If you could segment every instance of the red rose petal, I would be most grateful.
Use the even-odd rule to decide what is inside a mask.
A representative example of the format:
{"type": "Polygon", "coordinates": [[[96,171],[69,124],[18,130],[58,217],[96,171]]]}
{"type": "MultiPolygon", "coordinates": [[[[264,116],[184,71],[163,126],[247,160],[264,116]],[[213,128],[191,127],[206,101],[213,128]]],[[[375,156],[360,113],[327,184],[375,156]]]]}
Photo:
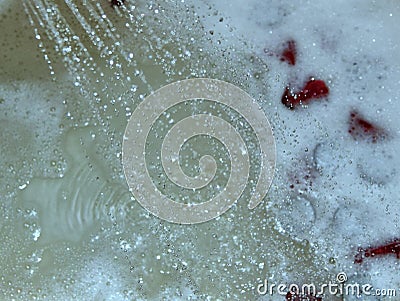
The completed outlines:
{"type": "Polygon", "coordinates": [[[400,239],[394,239],[394,240],[390,242],[380,246],[374,247],[370,247],[366,249],[360,248],[359,247],[358,252],[355,257],[354,263],[361,264],[365,258],[371,257],[380,256],[391,254],[395,254],[397,259],[400,259],[400,239]]]}
{"type": "Polygon", "coordinates": [[[375,143],[386,139],[387,135],[386,131],[382,128],[370,122],[365,119],[356,111],[351,111],[349,119],[349,129],[348,131],[353,138],[357,141],[365,141],[375,143]]]}
{"type": "Polygon", "coordinates": [[[285,61],[290,65],[295,65],[296,63],[296,58],[297,54],[296,43],[294,40],[289,40],[286,47],[283,51],[280,58],[281,61],[285,61]]]}
{"type": "Polygon", "coordinates": [[[304,88],[300,91],[295,93],[291,92],[290,88],[286,87],[285,91],[282,96],[281,100],[284,105],[290,109],[294,109],[298,106],[302,104],[306,104],[311,101],[309,100],[321,98],[327,96],[329,93],[329,89],[326,85],[324,81],[320,80],[316,80],[312,78],[305,84],[304,88]]]}

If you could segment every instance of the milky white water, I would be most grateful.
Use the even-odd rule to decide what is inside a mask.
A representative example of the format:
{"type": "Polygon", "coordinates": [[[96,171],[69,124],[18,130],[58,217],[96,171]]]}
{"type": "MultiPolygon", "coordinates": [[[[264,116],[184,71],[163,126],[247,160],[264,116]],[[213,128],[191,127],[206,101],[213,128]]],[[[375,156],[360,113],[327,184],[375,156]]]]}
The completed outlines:
{"type": "MultiPolygon", "coordinates": [[[[285,296],[260,296],[256,289],[266,278],[272,283],[323,283],[334,281],[338,272],[346,272],[349,282],[368,283],[380,289],[395,288],[400,295],[399,260],[392,254],[367,259],[360,265],[353,262],[358,247],[376,246],[399,237],[399,170],[400,124],[398,120],[400,80],[399,45],[400,5],[395,1],[298,1],[229,1],[135,2],[127,0],[124,7],[112,8],[107,1],[71,1],[24,0],[20,2],[4,1],[0,3],[1,58],[0,69],[0,228],[0,300],[7,300],[278,300],[285,300],[285,296]],[[199,225],[177,225],[160,220],[143,209],[130,194],[122,171],[121,156],[123,131],[134,109],[148,94],[171,82],[191,77],[209,77],[228,81],[243,89],[257,101],[270,121],[276,140],[277,166],[274,182],[264,202],[252,212],[247,209],[248,190],[234,207],[217,219],[199,225]],[[297,110],[288,110],[280,101],[287,84],[300,88],[310,76],[324,80],[330,91],[329,96],[297,110]],[[352,109],[387,131],[387,139],[374,143],[355,141],[348,132],[348,117],[352,109]],[[279,61],[283,43],[291,39],[297,43],[297,61],[295,66],[279,61]],[[311,174],[312,185],[304,178],[311,174]],[[293,179],[300,179],[292,189],[293,179]]],[[[225,184],[224,173],[230,167],[221,143],[200,138],[182,149],[185,172],[196,175],[198,156],[191,157],[194,150],[220,156],[218,185],[225,184]]],[[[187,195],[168,184],[163,188],[164,178],[160,163],[156,163],[152,174],[166,192],[184,199],[187,195]]],[[[165,120],[161,119],[148,141],[156,150],[165,120]]],[[[359,300],[396,300],[400,297],[367,296],[359,300]]],[[[356,297],[326,295],[323,300],[352,300],[356,297]]],[[[209,188],[198,199],[207,199],[215,193],[209,188]]],[[[260,164],[256,159],[250,172],[256,173],[260,164]]],[[[152,161],[158,160],[155,152],[149,154],[152,161]]],[[[179,117],[178,107],[173,115],[179,117]]]]}

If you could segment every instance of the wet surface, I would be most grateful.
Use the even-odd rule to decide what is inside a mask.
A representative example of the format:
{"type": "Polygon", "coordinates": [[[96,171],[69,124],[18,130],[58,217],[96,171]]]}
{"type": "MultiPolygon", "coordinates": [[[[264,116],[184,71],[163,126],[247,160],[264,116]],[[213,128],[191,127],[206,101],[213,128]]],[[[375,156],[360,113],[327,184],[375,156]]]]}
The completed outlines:
{"type": "MultiPolygon", "coordinates": [[[[398,237],[398,187],[399,111],[398,92],[400,88],[398,27],[400,8],[396,1],[307,2],[292,3],[251,1],[244,7],[239,2],[205,2],[153,3],[126,1],[113,5],[107,1],[65,1],[28,0],[20,2],[3,1],[0,5],[0,22],[2,63],[0,67],[0,225],[1,229],[0,298],[7,300],[67,300],[71,299],[138,300],[226,300],[285,300],[285,296],[259,296],[256,286],[267,278],[272,283],[323,283],[334,279],[339,272],[346,272],[349,282],[369,283],[377,288],[400,288],[398,260],[391,250],[379,248],[398,237]],[[133,111],[150,93],[171,82],[194,77],[211,77],[235,84],[253,97],[270,121],[276,139],[277,155],[276,177],[266,198],[256,210],[248,211],[246,194],[228,211],[217,219],[199,225],[177,225],[160,220],[142,208],[129,191],[122,168],[122,143],[124,130],[133,111]],[[361,266],[353,263],[359,248],[385,250],[378,256],[370,256],[361,266]],[[330,93],[318,94],[321,89],[305,92],[310,77],[323,81],[330,93]],[[297,106],[290,111],[282,102],[282,96],[289,85],[294,92],[288,96],[297,106]]],[[[200,137],[183,146],[181,159],[186,174],[197,175],[200,153],[225,152],[222,144],[200,137]]],[[[221,155],[216,185],[224,185],[229,166],[227,154],[221,155]]],[[[150,150],[158,145],[162,127],[170,118],[160,118],[160,129],[154,128],[150,150]]],[[[156,168],[162,168],[159,161],[152,172],[163,189],[163,174],[156,168]]],[[[253,160],[250,173],[259,169],[259,161],[253,160]]],[[[370,296],[370,300],[396,300],[388,297],[370,296]]],[[[185,200],[184,191],[173,191],[176,197],[185,200]]],[[[344,298],[327,295],[322,300],[340,300],[344,298]]],[[[249,135],[247,141],[253,151],[254,137],[249,135]]],[[[148,154],[151,161],[157,161],[156,151],[148,154]]],[[[173,119],[183,116],[172,109],[173,119]]],[[[201,198],[213,195],[210,188],[201,198]]]]}

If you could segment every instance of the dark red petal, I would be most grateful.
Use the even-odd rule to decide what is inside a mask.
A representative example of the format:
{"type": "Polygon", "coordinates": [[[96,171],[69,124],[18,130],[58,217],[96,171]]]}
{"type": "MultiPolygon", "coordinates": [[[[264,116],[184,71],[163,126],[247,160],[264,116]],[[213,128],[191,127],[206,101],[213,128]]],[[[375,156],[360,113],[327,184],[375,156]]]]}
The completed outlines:
{"type": "Polygon", "coordinates": [[[399,259],[400,249],[400,239],[395,239],[385,244],[375,247],[370,247],[365,249],[361,248],[358,249],[358,252],[355,257],[354,263],[361,264],[365,258],[371,257],[380,256],[391,254],[395,254],[397,259],[399,259]]]}
{"type": "Polygon", "coordinates": [[[290,65],[295,65],[296,63],[296,58],[297,54],[296,43],[294,40],[289,40],[287,43],[286,47],[283,51],[280,58],[281,61],[285,61],[290,65]]]}
{"type": "Polygon", "coordinates": [[[296,94],[291,92],[290,88],[287,86],[282,96],[281,100],[284,105],[290,109],[294,109],[300,102],[300,100],[297,100],[296,95],[296,94]]]}
{"type": "Polygon", "coordinates": [[[348,131],[353,138],[357,141],[365,141],[375,143],[379,141],[385,140],[388,136],[385,130],[369,121],[368,121],[363,117],[356,111],[351,111],[349,118],[349,129],[348,131]]]}
{"type": "Polygon", "coordinates": [[[316,80],[312,78],[305,84],[304,88],[300,91],[295,93],[291,92],[290,88],[286,87],[281,99],[283,104],[290,109],[294,109],[298,106],[302,104],[306,104],[311,101],[309,100],[321,98],[327,96],[329,93],[329,89],[326,85],[324,81],[320,80],[316,80]]]}
{"type": "Polygon", "coordinates": [[[319,98],[327,96],[329,94],[329,90],[324,81],[311,79],[312,80],[308,81],[303,89],[302,93],[304,94],[304,100],[308,100],[314,98],[319,98]]]}

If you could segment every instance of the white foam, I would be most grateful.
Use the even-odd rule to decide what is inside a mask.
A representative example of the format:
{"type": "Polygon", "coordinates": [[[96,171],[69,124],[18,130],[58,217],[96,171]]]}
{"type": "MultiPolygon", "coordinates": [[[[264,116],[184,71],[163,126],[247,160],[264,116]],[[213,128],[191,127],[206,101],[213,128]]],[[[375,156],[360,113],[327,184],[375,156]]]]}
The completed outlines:
{"type": "MultiPolygon", "coordinates": [[[[271,121],[277,138],[278,164],[283,181],[281,185],[286,187],[287,175],[293,172],[293,162],[304,160],[304,149],[314,149],[317,145],[321,146],[315,159],[322,170],[322,175],[316,178],[310,196],[315,199],[316,221],[310,240],[333,248],[332,253],[336,254],[339,268],[351,270],[357,245],[379,244],[397,236],[399,232],[398,217],[400,210],[398,205],[399,158],[396,154],[400,145],[400,124],[397,117],[400,107],[398,92],[400,88],[400,62],[398,58],[400,39],[397,30],[399,23],[400,6],[397,2],[353,1],[300,1],[295,4],[273,1],[264,2],[255,0],[245,2],[237,0],[228,3],[221,1],[207,1],[198,6],[202,12],[206,26],[226,38],[227,43],[233,47],[242,45],[238,40],[248,42],[259,56],[268,62],[271,74],[279,79],[270,85],[270,100],[279,116],[271,121]],[[301,87],[310,75],[325,81],[330,89],[328,100],[316,101],[306,109],[290,112],[279,102],[286,84],[301,87]],[[348,134],[349,111],[355,108],[368,120],[379,125],[389,133],[391,139],[375,144],[369,144],[363,141],[357,142],[348,134]],[[295,66],[280,62],[276,55],[276,49],[289,39],[295,39],[299,57],[295,66]],[[221,23],[216,21],[222,15],[225,21],[221,23]],[[289,135],[295,132],[295,139],[289,135]],[[215,10],[216,14],[209,13],[215,10]]],[[[379,274],[381,281],[376,284],[397,285],[400,281],[400,276],[392,269],[384,270],[381,265],[374,265],[369,272],[379,274]]],[[[285,232],[304,236],[304,230],[291,227],[293,231],[285,232]]],[[[384,258],[383,260],[393,265],[393,260],[384,258]]],[[[280,222],[287,223],[284,214],[280,222]]]]}

